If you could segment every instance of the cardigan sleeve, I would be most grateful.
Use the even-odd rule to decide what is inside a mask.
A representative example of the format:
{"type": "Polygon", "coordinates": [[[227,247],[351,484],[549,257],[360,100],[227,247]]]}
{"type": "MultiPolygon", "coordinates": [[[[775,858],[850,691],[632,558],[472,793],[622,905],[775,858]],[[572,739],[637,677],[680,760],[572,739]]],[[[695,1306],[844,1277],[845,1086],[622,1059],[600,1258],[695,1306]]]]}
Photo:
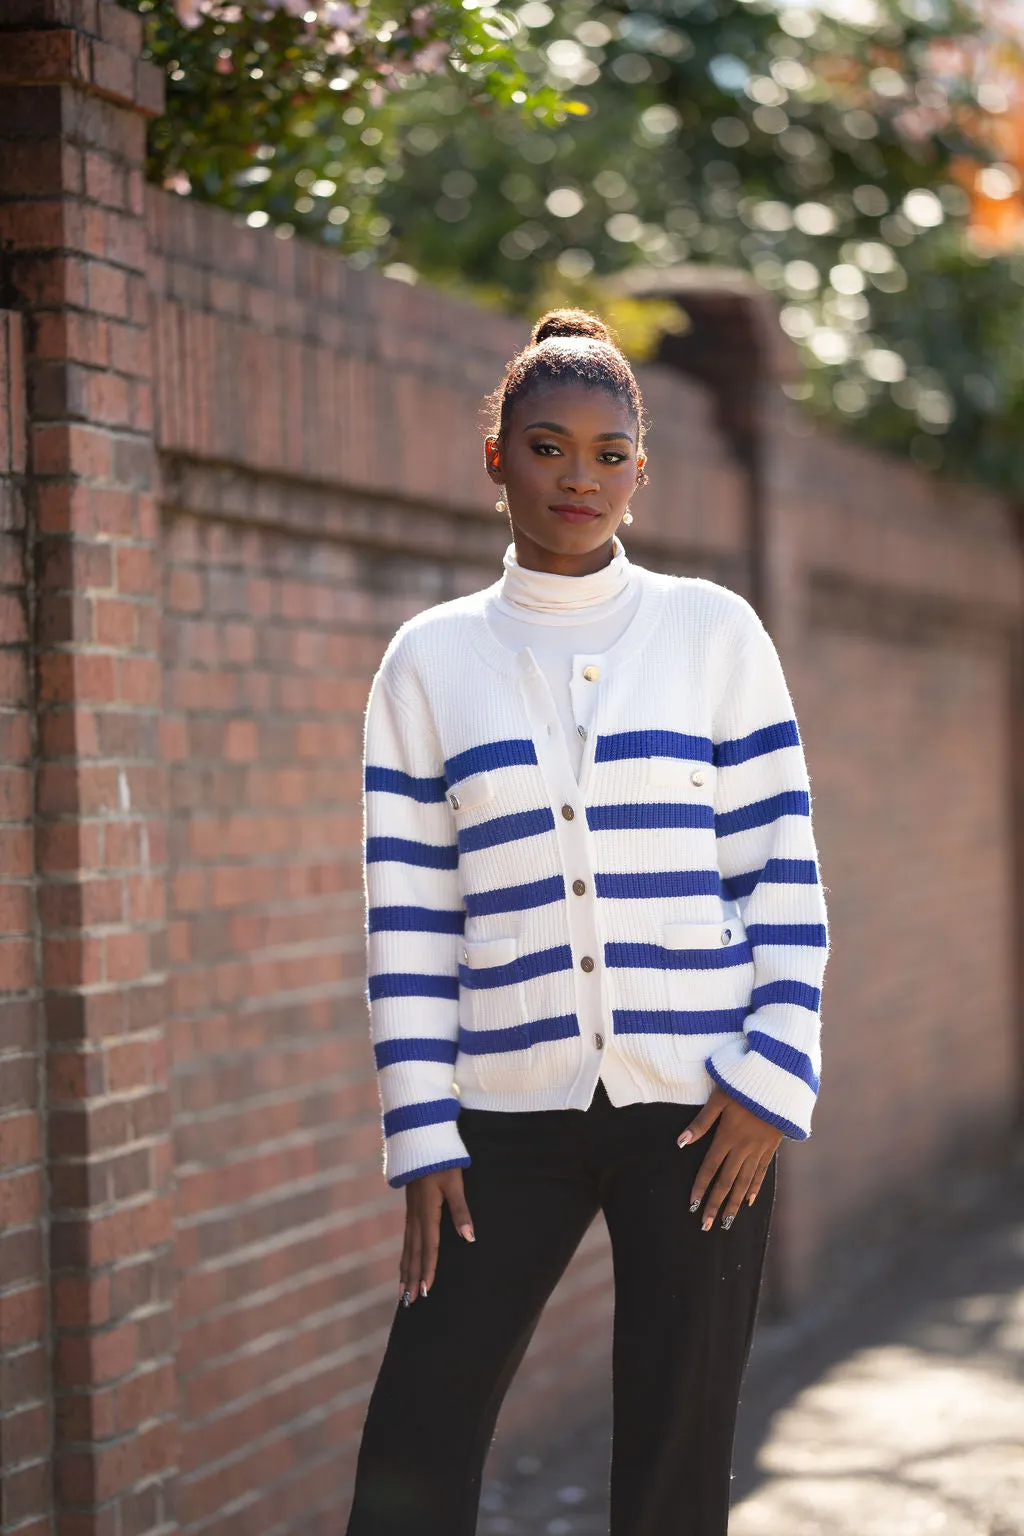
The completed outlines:
{"type": "Polygon", "coordinates": [[[386,657],[371,689],[366,718],[364,766],[364,850],[369,1010],[383,1121],[385,1175],[394,1188],[432,1172],[468,1165],[470,1160],[456,1127],[459,1103],[453,1084],[458,1040],[458,965],[465,915],[458,885],[458,850],[446,794],[444,768],[428,708],[419,689],[391,656],[386,657]]]}
{"type": "Polygon", "coordinates": [[[710,1054],[705,1065],[713,1079],[735,1099],[794,1139],[807,1138],[819,1084],[821,989],[828,947],[827,917],[811,820],[810,786],[792,702],[775,647],[758,618],[753,620],[721,702],[715,726],[715,825],[720,872],[726,896],[736,901],[755,963],[753,992],[742,1041],[732,1040],[710,1054]]]}

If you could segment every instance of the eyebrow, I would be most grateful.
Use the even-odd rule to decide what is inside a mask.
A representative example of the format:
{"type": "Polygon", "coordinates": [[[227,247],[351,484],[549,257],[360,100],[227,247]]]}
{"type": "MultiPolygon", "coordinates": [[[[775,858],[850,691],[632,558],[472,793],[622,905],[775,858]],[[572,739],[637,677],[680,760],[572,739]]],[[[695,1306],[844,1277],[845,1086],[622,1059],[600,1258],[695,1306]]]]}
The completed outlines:
{"type": "MultiPolygon", "coordinates": [[[[557,423],[545,420],[528,423],[524,426],[523,431],[535,428],[544,428],[569,437],[573,436],[572,431],[557,423]]],[[[633,441],[631,434],[623,431],[611,431],[597,434],[593,441],[606,441],[616,439],[624,439],[629,442],[633,441]]]]}

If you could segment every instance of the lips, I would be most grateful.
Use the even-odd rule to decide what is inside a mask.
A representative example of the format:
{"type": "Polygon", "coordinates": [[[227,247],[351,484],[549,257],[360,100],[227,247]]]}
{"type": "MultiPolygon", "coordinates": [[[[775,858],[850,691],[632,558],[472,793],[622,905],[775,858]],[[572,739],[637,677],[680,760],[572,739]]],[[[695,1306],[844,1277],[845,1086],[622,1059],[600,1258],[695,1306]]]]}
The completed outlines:
{"type": "Polygon", "coordinates": [[[550,510],[567,522],[580,523],[596,520],[601,514],[599,510],[578,504],[558,504],[550,506],[550,510]]]}

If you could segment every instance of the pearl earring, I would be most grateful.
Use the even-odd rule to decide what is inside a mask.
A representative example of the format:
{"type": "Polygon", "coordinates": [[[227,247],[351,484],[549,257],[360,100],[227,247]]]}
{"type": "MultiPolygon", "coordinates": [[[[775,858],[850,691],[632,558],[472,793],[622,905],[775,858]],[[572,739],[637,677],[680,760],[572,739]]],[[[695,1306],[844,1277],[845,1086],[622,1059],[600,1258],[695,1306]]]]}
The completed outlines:
{"type": "Polygon", "coordinates": [[[622,521],[624,525],[629,526],[633,524],[633,514],[627,509],[623,516],[622,521]]]}
{"type": "Polygon", "coordinates": [[[495,502],[495,510],[500,514],[505,514],[509,510],[507,502],[505,498],[506,494],[503,487],[503,495],[495,502]]]}

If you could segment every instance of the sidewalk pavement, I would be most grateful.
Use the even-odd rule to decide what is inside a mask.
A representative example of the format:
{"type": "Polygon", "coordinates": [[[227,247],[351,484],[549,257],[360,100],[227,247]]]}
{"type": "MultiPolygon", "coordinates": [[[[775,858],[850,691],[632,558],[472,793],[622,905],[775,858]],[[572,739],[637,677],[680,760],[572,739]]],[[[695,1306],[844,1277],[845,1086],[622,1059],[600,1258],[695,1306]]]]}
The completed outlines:
{"type": "MultiPolygon", "coordinates": [[[[982,1189],[971,1209],[904,1240],[875,1276],[800,1325],[763,1325],[759,1331],[745,1389],[738,1435],[732,1536],[1024,1536],[1024,1181],[1018,1172],[982,1189]]],[[[605,1407],[556,1446],[524,1446],[497,1458],[502,1474],[485,1482],[478,1536],[607,1536],[608,1416],[605,1407]]]]}

